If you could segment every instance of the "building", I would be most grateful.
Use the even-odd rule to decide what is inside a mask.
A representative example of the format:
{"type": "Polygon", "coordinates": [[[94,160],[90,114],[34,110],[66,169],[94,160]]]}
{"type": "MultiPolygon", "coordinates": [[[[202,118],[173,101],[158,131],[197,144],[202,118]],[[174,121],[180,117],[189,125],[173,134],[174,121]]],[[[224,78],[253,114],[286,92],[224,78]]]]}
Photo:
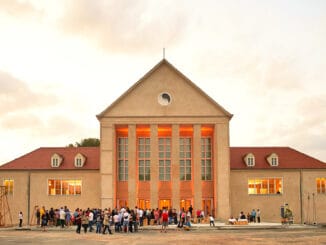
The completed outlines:
{"type": "Polygon", "coordinates": [[[253,209],[261,208],[263,220],[280,222],[280,206],[288,203],[292,209],[297,223],[310,222],[326,222],[326,213],[322,207],[326,205],[326,164],[320,161],[288,147],[229,147],[229,125],[232,115],[212,99],[167,61],[164,59],[99,115],[101,144],[99,148],[41,148],[8,163],[0,167],[0,178],[7,187],[9,204],[13,211],[13,218],[21,209],[32,218],[34,206],[58,207],[66,204],[70,209],[93,207],[119,207],[123,206],[149,208],[173,207],[178,209],[193,206],[194,210],[203,209],[207,213],[213,213],[219,220],[227,220],[231,214],[237,216],[240,211],[249,212],[253,209]]]}

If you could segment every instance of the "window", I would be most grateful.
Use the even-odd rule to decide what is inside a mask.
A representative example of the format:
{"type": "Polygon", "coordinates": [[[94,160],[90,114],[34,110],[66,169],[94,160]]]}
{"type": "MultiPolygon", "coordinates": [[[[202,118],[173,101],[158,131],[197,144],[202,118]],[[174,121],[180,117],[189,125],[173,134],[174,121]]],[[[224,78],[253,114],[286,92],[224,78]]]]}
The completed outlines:
{"type": "Polygon", "coordinates": [[[192,160],[191,151],[191,138],[187,137],[181,137],[180,140],[180,180],[191,180],[191,164],[192,160]]]}
{"type": "Polygon", "coordinates": [[[275,167],[279,165],[279,161],[278,156],[276,153],[273,153],[267,157],[267,160],[270,165],[270,166],[275,167]]]}
{"type": "Polygon", "coordinates": [[[82,181],[79,179],[65,179],[67,180],[61,179],[49,179],[48,182],[48,195],[81,195],[81,189],[82,181]]]}
{"type": "Polygon", "coordinates": [[[61,164],[63,160],[63,158],[58,154],[56,153],[52,155],[51,160],[51,166],[54,167],[59,167],[61,164]]]}
{"type": "Polygon", "coordinates": [[[138,140],[138,166],[139,180],[142,181],[149,181],[150,179],[150,138],[146,137],[139,137],[138,140]]]}
{"type": "Polygon", "coordinates": [[[206,138],[201,138],[201,179],[204,180],[212,180],[212,157],[211,142],[211,138],[209,137],[204,137],[206,138]]]}
{"type": "Polygon", "coordinates": [[[254,167],[255,165],[255,157],[252,153],[248,153],[244,158],[244,160],[247,166],[250,167],[254,167]]]}
{"type": "Polygon", "coordinates": [[[75,163],[75,167],[83,167],[86,160],[86,159],[82,154],[78,153],[75,157],[74,161],[75,159],[74,165],[75,163]]]}
{"type": "Polygon", "coordinates": [[[128,138],[126,137],[119,137],[117,141],[118,145],[117,147],[118,149],[117,155],[118,155],[117,159],[118,163],[118,173],[119,181],[128,181],[128,138]]]}
{"type": "Polygon", "coordinates": [[[326,194],[326,178],[316,178],[316,182],[317,192],[319,194],[326,194]]]}
{"type": "Polygon", "coordinates": [[[7,194],[11,194],[11,195],[13,194],[14,186],[14,180],[12,179],[4,179],[3,182],[4,187],[5,185],[5,190],[7,194]]]}
{"type": "Polygon", "coordinates": [[[171,177],[171,138],[169,137],[165,138],[159,138],[159,152],[158,150],[159,158],[159,180],[162,181],[170,181],[171,177]]]}
{"type": "Polygon", "coordinates": [[[271,194],[282,194],[283,180],[282,178],[251,178],[253,179],[248,179],[248,194],[266,195],[271,194]]]}

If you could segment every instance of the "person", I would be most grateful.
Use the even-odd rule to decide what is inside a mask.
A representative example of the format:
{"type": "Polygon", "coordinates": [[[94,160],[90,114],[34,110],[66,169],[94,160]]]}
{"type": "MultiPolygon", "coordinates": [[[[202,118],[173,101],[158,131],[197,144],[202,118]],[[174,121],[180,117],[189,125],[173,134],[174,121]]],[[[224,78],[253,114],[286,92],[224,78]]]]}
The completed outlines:
{"type": "Polygon", "coordinates": [[[251,213],[251,221],[255,223],[256,223],[256,212],[254,208],[251,213]]]}
{"type": "Polygon", "coordinates": [[[210,226],[214,226],[215,228],[215,223],[214,218],[212,214],[210,214],[209,217],[210,222],[210,226]]]}
{"type": "Polygon", "coordinates": [[[112,235],[112,232],[110,228],[110,217],[108,212],[106,212],[104,213],[103,226],[104,226],[102,234],[105,234],[106,230],[107,228],[108,230],[110,235],[112,235]]]}
{"type": "Polygon", "coordinates": [[[41,224],[40,222],[41,218],[40,210],[38,207],[36,211],[37,225],[40,226],[41,224]]]}
{"type": "Polygon", "coordinates": [[[22,227],[23,218],[23,214],[21,210],[19,213],[19,227],[22,227]]]}
{"type": "Polygon", "coordinates": [[[191,204],[190,207],[188,209],[189,213],[190,211],[190,216],[193,217],[192,215],[193,213],[193,208],[191,204]]]}
{"type": "Polygon", "coordinates": [[[64,228],[65,222],[65,218],[66,214],[62,206],[59,211],[59,215],[61,228],[64,228]]]}
{"type": "Polygon", "coordinates": [[[164,209],[162,213],[162,223],[161,232],[165,232],[166,234],[167,230],[166,229],[168,225],[168,211],[164,209]]]}
{"type": "Polygon", "coordinates": [[[76,229],[76,233],[80,234],[81,228],[81,217],[79,209],[77,208],[74,214],[75,218],[75,223],[77,227],[76,229]]]}
{"type": "Polygon", "coordinates": [[[41,228],[42,226],[43,230],[41,230],[45,232],[46,231],[46,227],[48,222],[48,216],[45,210],[45,209],[44,205],[40,211],[41,217],[41,228]]]}
{"type": "Polygon", "coordinates": [[[89,231],[92,232],[93,230],[93,226],[94,214],[93,210],[89,210],[88,217],[89,223],[88,221],[89,227],[89,231]]]}
{"type": "Polygon", "coordinates": [[[101,233],[103,221],[104,215],[103,217],[103,212],[99,212],[97,213],[96,222],[96,233],[99,234],[101,233]]]}
{"type": "Polygon", "coordinates": [[[239,219],[246,219],[246,216],[243,211],[241,211],[239,217],[239,219]]]}
{"type": "Polygon", "coordinates": [[[198,208],[196,212],[197,222],[198,224],[201,223],[201,210],[199,209],[198,208]]]}
{"type": "Polygon", "coordinates": [[[81,224],[84,229],[84,233],[87,233],[87,229],[89,225],[89,220],[87,216],[85,211],[83,211],[81,217],[81,224]]]}
{"type": "Polygon", "coordinates": [[[257,209],[256,218],[257,216],[257,222],[260,223],[261,221],[261,213],[260,209],[257,209]]]}
{"type": "Polygon", "coordinates": [[[232,216],[231,216],[228,221],[229,221],[229,224],[234,225],[235,224],[237,220],[232,216]]]}

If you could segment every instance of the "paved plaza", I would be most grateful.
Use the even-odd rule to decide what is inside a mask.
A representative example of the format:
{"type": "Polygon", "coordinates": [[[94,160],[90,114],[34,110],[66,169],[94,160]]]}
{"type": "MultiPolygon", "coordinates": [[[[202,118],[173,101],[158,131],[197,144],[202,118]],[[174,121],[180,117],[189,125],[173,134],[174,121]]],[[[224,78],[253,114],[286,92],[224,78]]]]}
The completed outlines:
{"type": "Polygon", "coordinates": [[[129,244],[139,245],[154,244],[162,245],[173,244],[187,245],[194,244],[276,244],[326,244],[326,228],[311,226],[294,225],[290,226],[282,226],[278,224],[260,224],[244,226],[232,226],[217,224],[215,228],[208,225],[194,225],[191,231],[179,230],[174,226],[169,226],[167,233],[160,233],[160,226],[152,226],[144,227],[136,233],[114,233],[112,236],[107,234],[103,235],[92,232],[76,234],[74,227],[66,228],[62,229],[58,227],[49,227],[45,233],[39,227],[23,227],[23,229],[11,228],[4,228],[0,229],[0,244],[73,244],[120,244],[118,245],[129,244]]]}

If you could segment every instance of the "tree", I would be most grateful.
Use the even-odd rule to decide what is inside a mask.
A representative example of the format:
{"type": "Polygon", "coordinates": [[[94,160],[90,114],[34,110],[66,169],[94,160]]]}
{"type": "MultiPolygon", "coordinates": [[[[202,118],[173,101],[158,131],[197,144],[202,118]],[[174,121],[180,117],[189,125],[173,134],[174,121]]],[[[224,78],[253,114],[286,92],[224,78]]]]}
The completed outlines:
{"type": "Polygon", "coordinates": [[[74,144],[71,143],[67,146],[70,147],[98,147],[100,144],[100,140],[96,138],[85,138],[87,139],[83,139],[79,142],[77,142],[74,144]]]}

